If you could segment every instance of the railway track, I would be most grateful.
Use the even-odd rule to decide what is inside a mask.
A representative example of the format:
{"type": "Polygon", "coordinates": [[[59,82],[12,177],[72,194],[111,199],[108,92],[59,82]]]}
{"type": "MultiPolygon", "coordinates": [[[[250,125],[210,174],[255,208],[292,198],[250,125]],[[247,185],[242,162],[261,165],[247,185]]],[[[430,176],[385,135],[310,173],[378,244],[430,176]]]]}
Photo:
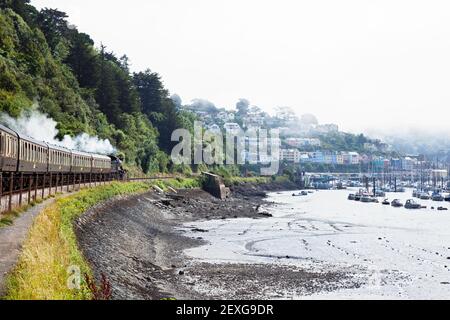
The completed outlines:
{"type": "Polygon", "coordinates": [[[93,187],[115,181],[129,182],[146,181],[166,180],[178,178],[174,175],[147,177],[128,177],[122,178],[120,175],[112,173],[106,174],[82,174],[60,173],[54,174],[50,173],[40,174],[4,173],[0,172],[0,214],[8,212],[38,200],[43,200],[53,195],[60,193],[77,191],[84,188],[93,187]]]}
{"type": "Polygon", "coordinates": [[[72,173],[36,173],[32,174],[18,173],[8,173],[0,172],[0,214],[10,212],[27,204],[30,204],[38,200],[43,200],[53,195],[60,193],[77,191],[86,188],[93,187],[115,181],[130,182],[147,181],[166,180],[175,179],[179,177],[175,175],[155,176],[149,177],[125,177],[117,173],[108,173],[102,174],[86,173],[82,174],[72,173]]]}
{"type": "Polygon", "coordinates": [[[147,181],[164,180],[168,180],[177,178],[177,176],[165,176],[161,177],[135,177],[125,179],[128,181],[147,181]]]}
{"type": "Polygon", "coordinates": [[[30,204],[38,200],[42,200],[58,193],[77,191],[87,187],[92,187],[108,183],[114,181],[127,181],[119,178],[120,176],[112,173],[106,174],[96,174],[90,173],[86,174],[56,173],[27,174],[23,173],[4,173],[0,172],[0,213],[10,212],[15,209],[19,208],[26,204],[30,204]]]}

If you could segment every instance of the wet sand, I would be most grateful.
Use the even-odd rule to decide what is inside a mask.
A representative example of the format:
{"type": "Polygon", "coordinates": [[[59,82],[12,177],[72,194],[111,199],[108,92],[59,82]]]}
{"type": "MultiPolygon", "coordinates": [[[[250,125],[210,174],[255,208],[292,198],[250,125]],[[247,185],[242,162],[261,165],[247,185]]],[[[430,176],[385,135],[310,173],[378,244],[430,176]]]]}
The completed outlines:
{"type": "MultiPolygon", "coordinates": [[[[438,206],[449,207],[450,203],[427,201],[419,201],[428,209],[414,210],[385,206],[380,203],[365,203],[346,200],[350,191],[322,191],[303,197],[292,197],[292,192],[278,192],[269,194],[268,200],[277,203],[265,208],[273,217],[266,220],[257,220],[245,219],[221,221],[199,221],[185,224],[186,228],[201,228],[210,231],[204,235],[209,244],[184,250],[187,255],[196,261],[223,263],[245,262],[250,265],[263,264],[289,266],[317,273],[336,271],[347,276],[347,281],[334,287],[313,284],[314,290],[286,290],[282,297],[289,299],[448,299],[450,292],[450,232],[450,213],[437,210],[438,206]]],[[[411,197],[412,190],[406,193],[386,194],[389,199],[399,198],[404,202],[411,197]]],[[[214,285],[208,288],[214,291],[214,285]]],[[[209,289],[202,286],[201,290],[209,289]]]]}

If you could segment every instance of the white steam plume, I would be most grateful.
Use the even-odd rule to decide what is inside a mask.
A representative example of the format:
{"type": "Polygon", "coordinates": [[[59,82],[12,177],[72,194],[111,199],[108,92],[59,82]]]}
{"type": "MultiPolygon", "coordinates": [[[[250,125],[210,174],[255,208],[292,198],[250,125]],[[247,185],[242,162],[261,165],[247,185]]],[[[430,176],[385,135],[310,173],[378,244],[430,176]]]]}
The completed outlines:
{"type": "Polygon", "coordinates": [[[74,150],[107,155],[115,153],[115,149],[112,145],[109,140],[103,140],[97,137],[92,137],[85,133],[73,137],[66,135],[61,142],[56,137],[59,132],[57,128],[57,122],[45,114],[44,114],[34,109],[29,111],[23,112],[19,118],[15,119],[4,113],[0,114],[0,119],[1,123],[15,131],[33,138],[40,141],[74,150]]]}

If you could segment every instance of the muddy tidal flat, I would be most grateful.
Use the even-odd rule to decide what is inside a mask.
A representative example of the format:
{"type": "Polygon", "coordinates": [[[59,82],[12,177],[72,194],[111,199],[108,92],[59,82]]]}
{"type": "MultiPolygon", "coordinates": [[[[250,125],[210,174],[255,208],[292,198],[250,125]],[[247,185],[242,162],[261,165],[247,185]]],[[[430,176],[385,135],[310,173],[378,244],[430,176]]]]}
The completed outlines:
{"type": "Polygon", "coordinates": [[[292,197],[292,191],[274,191],[264,198],[264,192],[257,188],[243,188],[235,190],[232,200],[221,201],[200,190],[181,191],[177,196],[152,193],[117,200],[97,206],[77,221],[76,228],[80,245],[97,278],[104,274],[112,284],[114,299],[157,299],[166,298],[189,299],[328,299],[342,298],[357,299],[429,299],[448,298],[450,291],[450,214],[429,209],[415,212],[374,204],[357,203],[346,200],[349,191],[322,191],[303,197],[292,197]]]}

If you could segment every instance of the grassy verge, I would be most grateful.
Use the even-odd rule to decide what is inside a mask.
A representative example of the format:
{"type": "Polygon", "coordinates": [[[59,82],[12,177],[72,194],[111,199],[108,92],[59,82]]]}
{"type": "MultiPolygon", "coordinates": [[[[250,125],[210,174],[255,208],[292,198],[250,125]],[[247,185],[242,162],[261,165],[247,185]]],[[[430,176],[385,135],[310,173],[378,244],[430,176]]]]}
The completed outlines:
{"type": "Polygon", "coordinates": [[[99,187],[92,189],[86,189],[68,197],[58,199],[52,204],[45,208],[37,217],[31,229],[25,244],[17,266],[7,278],[7,295],[4,299],[13,300],[79,300],[92,299],[92,294],[85,280],[84,275],[92,276],[91,270],[79,249],[73,227],[74,220],[96,204],[120,195],[125,195],[144,192],[150,189],[152,185],[156,185],[165,190],[169,187],[178,188],[194,188],[200,186],[200,180],[192,178],[179,178],[167,180],[157,180],[150,183],[144,182],[122,183],[115,182],[109,185],[99,187]],[[70,290],[67,284],[69,274],[68,269],[72,266],[79,268],[81,276],[81,289],[70,290]]]}
{"type": "Polygon", "coordinates": [[[166,190],[169,186],[176,189],[185,189],[200,188],[201,186],[201,179],[199,178],[173,178],[175,179],[156,180],[152,181],[152,185],[155,185],[164,190],[166,190]]]}
{"type": "Polygon", "coordinates": [[[225,185],[228,186],[237,185],[247,183],[262,184],[267,183],[271,181],[271,179],[267,177],[228,177],[224,178],[224,180],[225,185]]]}

